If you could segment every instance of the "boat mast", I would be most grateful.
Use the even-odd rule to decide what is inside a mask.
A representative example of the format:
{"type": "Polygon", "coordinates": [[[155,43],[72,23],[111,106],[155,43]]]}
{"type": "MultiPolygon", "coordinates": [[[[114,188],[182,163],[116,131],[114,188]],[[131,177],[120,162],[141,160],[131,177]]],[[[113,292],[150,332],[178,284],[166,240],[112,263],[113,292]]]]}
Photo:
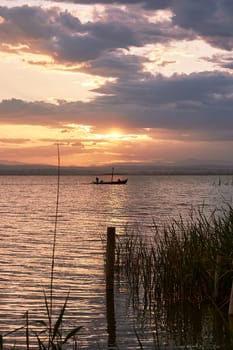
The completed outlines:
{"type": "Polygon", "coordinates": [[[113,181],[114,168],[112,168],[111,181],[112,183],[113,181]]]}

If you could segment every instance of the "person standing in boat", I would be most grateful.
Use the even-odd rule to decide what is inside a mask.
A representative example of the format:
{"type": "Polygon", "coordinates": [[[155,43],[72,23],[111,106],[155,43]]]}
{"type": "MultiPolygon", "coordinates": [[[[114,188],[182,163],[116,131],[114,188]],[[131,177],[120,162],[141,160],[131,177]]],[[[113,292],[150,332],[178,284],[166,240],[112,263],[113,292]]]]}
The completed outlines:
{"type": "Polygon", "coordinates": [[[96,182],[98,185],[99,181],[99,178],[97,176],[96,178],[96,182]]]}

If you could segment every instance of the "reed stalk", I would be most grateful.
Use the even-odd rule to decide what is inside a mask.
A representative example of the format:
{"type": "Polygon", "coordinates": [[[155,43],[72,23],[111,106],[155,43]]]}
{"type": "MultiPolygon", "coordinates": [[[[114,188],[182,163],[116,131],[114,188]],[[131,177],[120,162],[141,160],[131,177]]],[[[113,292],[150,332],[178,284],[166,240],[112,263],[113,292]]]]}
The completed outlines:
{"type": "MultiPolygon", "coordinates": [[[[55,322],[54,323],[53,316],[53,306],[54,278],[54,274],[56,255],[57,232],[58,218],[59,206],[60,184],[60,153],[59,144],[57,144],[57,183],[55,217],[53,237],[52,253],[51,260],[50,285],[49,294],[49,301],[46,294],[44,290],[44,294],[45,304],[46,308],[48,317],[48,343],[47,348],[41,340],[40,335],[36,334],[40,350],[62,350],[71,338],[74,338],[79,331],[83,327],[81,326],[75,327],[64,336],[63,336],[62,332],[62,328],[63,320],[66,310],[69,297],[69,292],[68,292],[63,305],[60,310],[60,312],[55,322]]],[[[75,339],[74,340],[74,346],[77,347],[77,343],[75,339]]],[[[47,327],[46,323],[44,323],[46,332],[47,327]]]]}
{"type": "Polygon", "coordinates": [[[159,231],[155,224],[154,235],[148,240],[139,232],[135,231],[127,232],[120,240],[117,245],[118,259],[118,267],[129,287],[132,305],[140,318],[144,319],[147,312],[153,325],[155,336],[154,340],[157,347],[163,342],[162,334],[167,333],[166,342],[169,342],[169,336],[176,339],[178,345],[196,344],[201,341],[205,342],[202,331],[202,325],[205,329],[212,324],[213,330],[209,329],[209,337],[217,331],[221,329],[232,349],[233,343],[233,330],[228,327],[226,307],[229,301],[233,276],[233,210],[230,206],[227,210],[222,210],[221,215],[215,211],[208,217],[201,212],[193,213],[186,221],[181,217],[166,225],[159,231]],[[210,318],[207,323],[203,314],[208,314],[210,318]],[[185,331],[189,333],[187,340],[185,331]]]}
{"type": "MultiPolygon", "coordinates": [[[[69,341],[73,338],[73,348],[77,350],[77,341],[75,338],[82,326],[75,327],[63,335],[63,330],[62,328],[64,316],[66,311],[69,298],[69,292],[68,292],[63,304],[55,321],[54,316],[53,304],[54,296],[54,274],[56,259],[57,233],[60,189],[60,153],[59,144],[57,144],[57,180],[56,199],[55,216],[52,247],[50,275],[48,297],[45,290],[43,290],[44,296],[45,306],[47,314],[47,322],[43,320],[37,321],[33,326],[32,332],[37,340],[38,346],[38,350],[62,350],[65,345],[66,349],[69,341]],[[35,331],[35,326],[40,326],[40,331],[35,331]]],[[[28,310],[25,314],[26,321],[24,325],[4,335],[4,337],[0,333],[0,350],[3,350],[3,338],[20,330],[25,329],[26,333],[25,346],[27,350],[30,350],[30,340],[29,335],[30,331],[29,316],[28,310]]]]}
{"type": "Polygon", "coordinates": [[[57,181],[56,202],[55,214],[54,231],[53,236],[52,255],[51,264],[50,285],[50,302],[48,311],[49,325],[49,339],[48,350],[50,349],[50,347],[52,336],[52,331],[53,311],[53,290],[54,278],[55,258],[56,249],[57,233],[58,218],[59,206],[60,186],[60,152],[59,143],[57,143],[57,181]]]}
{"type": "Polygon", "coordinates": [[[164,300],[168,303],[179,303],[183,301],[198,305],[216,299],[216,285],[218,288],[218,300],[215,301],[220,305],[224,305],[229,298],[233,273],[232,265],[233,255],[233,209],[229,207],[227,212],[223,211],[221,216],[217,216],[215,212],[208,218],[200,212],[195,218],[190,218],[190,221],[185,222],[181,217],[177,220],[173,220],[170,225],[166,225],[160,233],[156,227],[153,236],[149,243],[139,234],[126,234],[117,249],[121,267],[123,272],[127,278],[134,300],[138,299],[139,297],[143,300],[145,308],[149,307],[152,303],[160,300],[164,300]],[[218,276],[218,280],[216,284],[216,276],[218,276]]]}

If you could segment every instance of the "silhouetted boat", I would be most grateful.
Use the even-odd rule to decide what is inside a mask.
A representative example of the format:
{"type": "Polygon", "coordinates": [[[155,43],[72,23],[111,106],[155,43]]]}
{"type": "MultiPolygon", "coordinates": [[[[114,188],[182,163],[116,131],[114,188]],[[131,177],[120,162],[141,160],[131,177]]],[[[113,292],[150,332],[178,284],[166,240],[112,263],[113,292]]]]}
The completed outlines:
{"type": "Polygon", "coordinates": [[[119,185],[126,184],[128,180],[128,179],[119,179],[116,181],[104,181],[102,180],[98,181],[94,181],[93,184],[101,185],[104,184],[119,185]]]}
{"type": "Polygon", "coordinates": [[[97,180],[92,182],[92,183],[98,185],[106,185],[104,184],[111,185],[121,185],[126,184],[128,180],[127,178],[125,179],[120,179],[120,178],[116,180],[113,180],[114,170],[114,168],[112,168],[112,171],[111,180],[109,181],[100,180],[97,176],[96,179],[97,180]]]}

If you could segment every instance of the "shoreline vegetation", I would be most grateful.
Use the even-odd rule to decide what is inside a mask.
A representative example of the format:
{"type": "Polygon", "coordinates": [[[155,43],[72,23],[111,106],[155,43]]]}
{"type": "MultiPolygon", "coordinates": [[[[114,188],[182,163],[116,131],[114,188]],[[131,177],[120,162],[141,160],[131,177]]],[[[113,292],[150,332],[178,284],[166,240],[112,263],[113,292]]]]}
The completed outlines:
{"type": "MultiPolygon", "coordinates": [[[[128,232],[118,240],[117,251],[117,270],[125,279],[131,294],[131,301],[134,308],[144,315],[148,313],[153,325],[157,338],[156,345],[159,346],[159,322],[162,324],[166,323],[166,330],[170,327],[171,334],[181,321],[178,346],[184,345],[192,348],[192,344],[184,339],[185,328],[190,326],[190,319],[191,315],[205,310],[209,315],[209,320],[202,321],[203,315],[199,317],[199,345],[203,334],[202,327],[207,329],[211,316],[213,320],[213,328],[216,327],[216,314],[220,322],[218,326],[217,333],[225,333],[230,350],[233,345],[232,310],[232,304],[229,308],[233,277],[233,210],[231,206],[218,212],[214,212],[208,217],[201,212],[193,212],[185,222],[181,216],[178,220],[173,220],[161,230],[154,225],[154,232],[149,239],[136,232],[128,232]],[[191,314],[186,313],[191,309],[191,314]]],[[[223,343],[220,349],[226,348],[223,343]]],[[[212,328],[211,333],[216,332],[212,328]]]]}
{"type": "Polygon", "coordinates": [[[185,220],[181,217],[177,220],[173,219],[171,223],[164,226],[161,231],[154,223],[154,232],[151,237],[144,237],[142,233],[133,231],[127,232],[124,236],[119,238],[117,251],[118,259],[118,266],[125,274],[128,278],[129,284],[132,285],[132,290],[136,292],[139,298],[143,289],[144,298],[150,305],[153,298],[166,300],[172,303],[178,303],[185,301],[199,305],[204,302],[209,302],[214,299],[219,305],[225,305],[229,299],[233,274],[233,208],[230,206],[220,212],[214,212],[208,217],[200,211],[191,213],[189,218],[185,220]]]}

